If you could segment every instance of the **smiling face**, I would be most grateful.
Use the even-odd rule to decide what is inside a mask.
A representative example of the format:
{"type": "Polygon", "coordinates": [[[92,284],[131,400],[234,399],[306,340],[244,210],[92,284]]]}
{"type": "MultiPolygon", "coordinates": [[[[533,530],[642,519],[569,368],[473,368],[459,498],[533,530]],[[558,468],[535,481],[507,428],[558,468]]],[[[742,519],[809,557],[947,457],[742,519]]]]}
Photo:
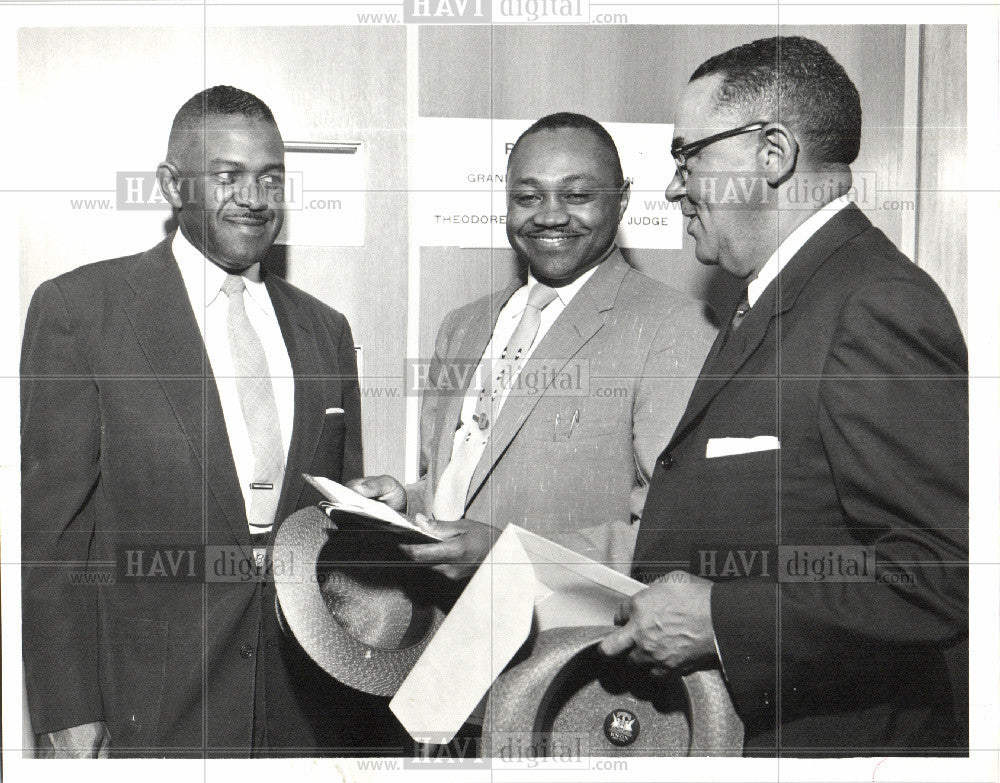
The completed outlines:
{"type": "MultiPolygon", "coordinates": [[[[695,255],[705,265],[718,265],[737,278],[745,278],[757,272],[768,256],[760,257],[759,248],[761,244],[767,193],[758,166],[757,155],[760,133],[750,133],[724,139],[707,146],[686,161],[688,175],[686,183],[677,172],[666,190],[666,199],[679,203],[687,222],[686,230],[696,241],[695,255]]],[[[750,121],[715,106],[714,96],[724,77],[721,73],[691,81],[685,88],[675,117],[674,134],[675,143],[687,144],[743,125],[750,121]]]]}
{"type": "Polygon", "coordinates": [[[184,236],[214,263],[229,272],[239,272],[262,260],[278,235],[283,222],[284,148],[277,126],[268,121],[240,116],[215,114],[207,116],[203,134],[199,129],[190,133],[191,139],[178,153],[172,164],[177,169],[180,199],[179,223],[184,236]]]}
{"type": "Polygon", "coordinates": [[[628,187],[619,183],[619,173],[611,161],[608,151],[591,131],[577,127],[535,131],[521,139],[509,159],[507,177],[507,235],[512,248],[528,263],[535,277],[550,284],[561,285],[571,282],[601,261],[613,244],[618,227],[628,203],[628,187]]]}

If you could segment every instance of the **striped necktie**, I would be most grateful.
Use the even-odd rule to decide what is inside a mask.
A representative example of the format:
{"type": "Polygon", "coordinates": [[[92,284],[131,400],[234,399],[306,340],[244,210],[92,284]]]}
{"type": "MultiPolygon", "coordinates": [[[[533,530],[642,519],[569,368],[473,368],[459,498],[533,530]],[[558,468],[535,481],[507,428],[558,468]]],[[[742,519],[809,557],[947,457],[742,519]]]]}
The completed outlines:
{"type": "MultiPolygon", "coordinates": [[[[228,334],[237,389],[254,456],[254,471],[251,486],[251,503],[247,513],[251,533],[258,542],[261,535],[269,533],[273,525],[283,482],[285,466],[285,458],[274,391],[262,342],[247,316],[244,299],[245,281],[239,275],[228,275],[221,289],[228,296],[228,334]]],[[[255,554],[260,560],[259,547],[255,543],[255,554]]]]}

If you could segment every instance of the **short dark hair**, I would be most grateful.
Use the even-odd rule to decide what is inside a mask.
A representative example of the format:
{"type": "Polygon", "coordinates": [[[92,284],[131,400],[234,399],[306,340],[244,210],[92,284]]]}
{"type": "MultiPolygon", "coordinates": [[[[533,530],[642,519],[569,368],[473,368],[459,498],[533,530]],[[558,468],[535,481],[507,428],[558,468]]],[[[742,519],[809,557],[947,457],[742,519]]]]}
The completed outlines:
{"type": "Polygon", "coordinates": [[[812,160],[821,164],[851,164],[858,156],[861,133],[861,106],[859,93],[844,69],[821,43],[804,37],[792,36],[761,39],[736,47],[709,59],[695,70],[690,81],[717,74],[723,74],[723,81],[715,96],[716,106],[733,108],[745,115],[747,121],[765,120],[785,122],[806,144],[806,151],[812,160]]]}
{"type": "Polygon", "coordinates": [[[171,128],[169,145],[172,149],[180,134],[200,128],[203,124],[205,117],[212,115],[233,115],[262,120],[278,126],[273,114],[265,102],[249,92],[227,85],[217,85],[204,90],[194,95],[183,104],[175,115],[171,128]]]}
{"type": "Polygon", "coordinates": [[[569,112],[560,112],[544,116],[536,121],[518,137],[508,156],[508,161],[512,158],[522,140],[528,136],[543,131],[552,131],[566,129],[582,129],[591,132],[608,154],[616,180],[615,185],[620,186],[625,183],[619,154],[614,140],[605,128],[597,121],[585,115],[569,112]]]}

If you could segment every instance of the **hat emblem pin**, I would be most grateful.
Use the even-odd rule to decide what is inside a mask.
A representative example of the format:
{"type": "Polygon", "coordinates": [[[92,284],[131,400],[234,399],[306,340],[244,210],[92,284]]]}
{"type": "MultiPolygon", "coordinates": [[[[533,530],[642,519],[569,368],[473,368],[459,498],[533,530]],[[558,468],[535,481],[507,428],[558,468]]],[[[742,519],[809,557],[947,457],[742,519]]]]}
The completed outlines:
{"type": "Polygon", "coordinates": [[[609,713],[604,722],[604,732],[608,740],[615,745],[624,746],[631,744],[639,735],[639,724],[637,716],[629,710],[623,709],[617,709],[609,713]]]}

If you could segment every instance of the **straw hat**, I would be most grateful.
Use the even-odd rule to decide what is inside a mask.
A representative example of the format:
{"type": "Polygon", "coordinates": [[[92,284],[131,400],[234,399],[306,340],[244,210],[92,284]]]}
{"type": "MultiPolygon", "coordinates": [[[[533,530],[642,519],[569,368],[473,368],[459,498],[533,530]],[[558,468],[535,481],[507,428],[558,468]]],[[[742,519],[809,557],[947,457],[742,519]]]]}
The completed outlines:
{"type": "Polygon", "coordinates": [[[426,569],[413,566],[399,551],[393,534],[345,525],[342,529],[316,506],[293,513],[281,525],[274,540],[275,561],[292,565],[274,573],[279,616],[307,653],[327,673],[352,688],[379,696],[392,696],[412,668],[443,619],[444,612],[428,598],[436,593],[433,574],[426,569]]]}
{"type": "Polygon", "coordinates": [[[608,659],[595,646],[613,629],[609,627],[552,628],[537,635],[527,657],[503,673],[494,683],[487,701],[483,737],[483,756],[502,758],[608,756],[737,756],[743,753],[743,725],[733,708],[722,677],[717,670],[702,670],[675,679],[647,676],[621,659],[608,659]]]}

